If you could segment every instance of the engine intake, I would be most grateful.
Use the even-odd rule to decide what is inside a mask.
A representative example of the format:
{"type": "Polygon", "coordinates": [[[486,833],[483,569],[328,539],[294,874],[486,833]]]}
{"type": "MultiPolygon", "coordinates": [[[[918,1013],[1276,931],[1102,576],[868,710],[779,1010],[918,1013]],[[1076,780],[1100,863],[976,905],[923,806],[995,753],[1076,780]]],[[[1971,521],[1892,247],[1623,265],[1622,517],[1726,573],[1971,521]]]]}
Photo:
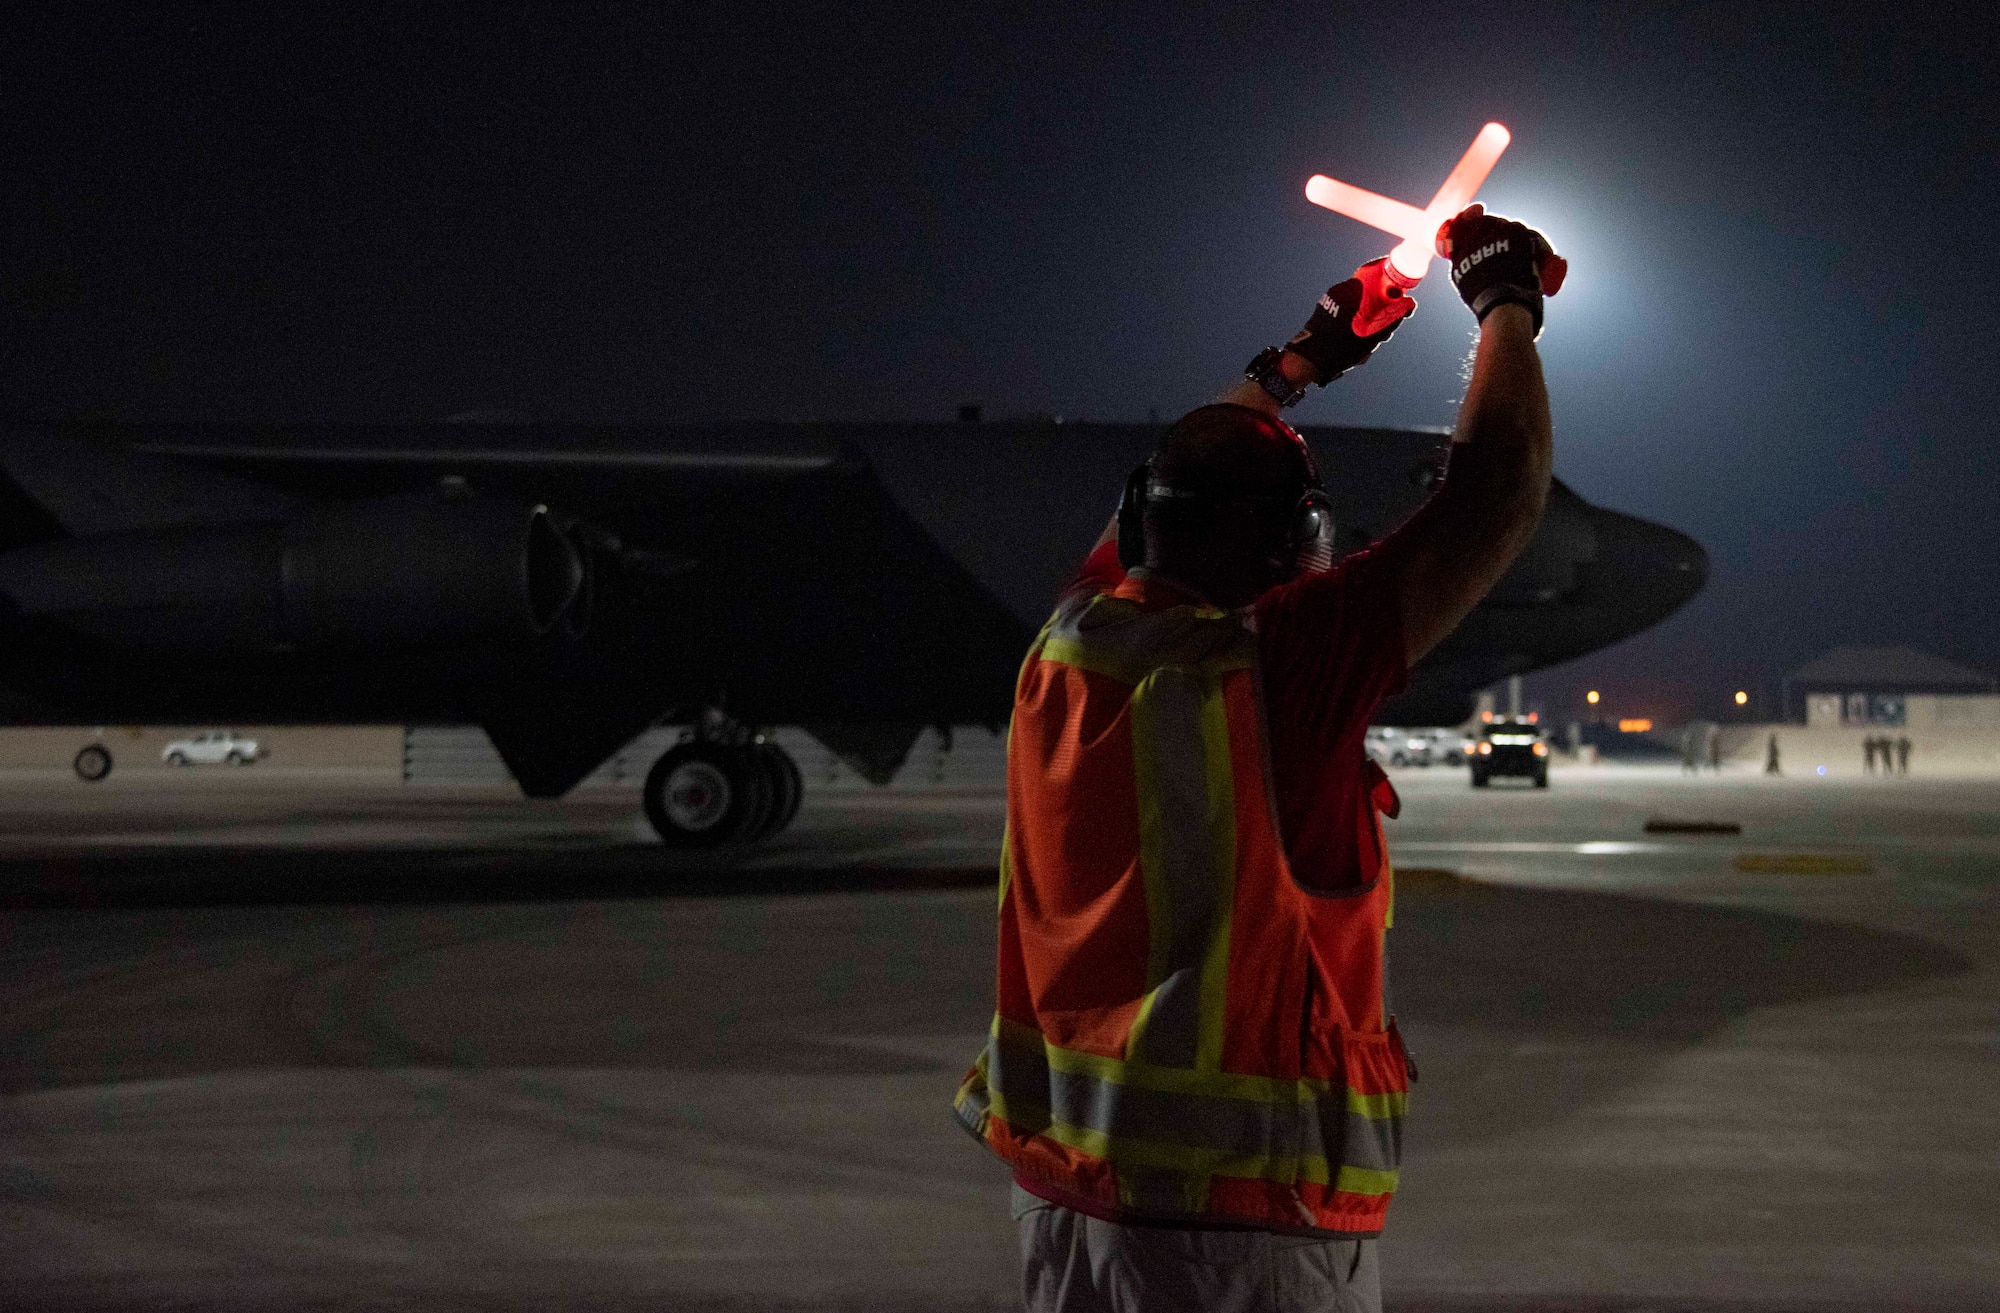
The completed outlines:
{"type": "Polygon", "coordinates": [[[306,647],[378,648],[440,646],[473,641],[528,641],[545,634],[578,604],[584,581],[584,559],[546,508],[462,494],[402,494],[308,508],[288,520],[164,528],[48,541],[0,555],[0,588],[24,617],[56,621],[125,646],[181,651],[288,650],[306,647]]]}

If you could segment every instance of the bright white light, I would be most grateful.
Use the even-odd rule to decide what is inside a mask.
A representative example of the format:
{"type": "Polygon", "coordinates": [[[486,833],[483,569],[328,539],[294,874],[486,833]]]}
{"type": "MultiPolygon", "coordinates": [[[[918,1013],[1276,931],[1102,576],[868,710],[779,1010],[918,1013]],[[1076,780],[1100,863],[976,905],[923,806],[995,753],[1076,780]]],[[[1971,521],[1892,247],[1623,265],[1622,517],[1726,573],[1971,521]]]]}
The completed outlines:
{"type": "Polygon", "coordinates": [[[1412,286],[1427,274],[1438,230],[1443,222],[1467,207],[1511,139],[1507,129],[1495,121],[1485,125],[1424,210],[1317,174],[1305,185],[1308,200],[1404,239],[1389,256],[1391,268],[1412,286]]]}

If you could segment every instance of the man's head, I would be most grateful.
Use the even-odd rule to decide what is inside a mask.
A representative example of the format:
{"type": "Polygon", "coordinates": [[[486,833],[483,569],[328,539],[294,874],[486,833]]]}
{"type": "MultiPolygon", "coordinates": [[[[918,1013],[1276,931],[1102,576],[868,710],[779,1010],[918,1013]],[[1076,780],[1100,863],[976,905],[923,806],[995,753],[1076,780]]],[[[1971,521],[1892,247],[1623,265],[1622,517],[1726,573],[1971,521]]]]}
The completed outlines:
{"type": "Polygon", "coordinates": [[[1259,411],[1231,404],[1215,404],[1188,413],[1168,430],[1146,469],[1143,491],[1136,483],[1131,492],[1142,493],[1143,562],[1146,567],[1196,590],[1211,603],[1226,608],[1242,606],[1297,572],[1301,552],[1330,520],[1327,507],[1301,504],[1319,481],[1302,443],[1288,427],[1259,411]]]}

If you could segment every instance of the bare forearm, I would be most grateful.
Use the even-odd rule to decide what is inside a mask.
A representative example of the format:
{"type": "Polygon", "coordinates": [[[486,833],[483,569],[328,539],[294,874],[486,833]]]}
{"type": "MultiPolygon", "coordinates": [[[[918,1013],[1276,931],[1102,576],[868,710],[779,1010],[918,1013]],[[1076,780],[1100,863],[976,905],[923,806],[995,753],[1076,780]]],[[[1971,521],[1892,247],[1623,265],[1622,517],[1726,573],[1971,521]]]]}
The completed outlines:
{"type": "MultiPolygon", "coordinates": [[[[1242,379],[1215,400],[1219,403],[1228,403],[1255,409],[1274,417],[1281,417],[1283,409],[1274,397],[1260,384],[1248,379],[1242,379]]],[[[1297,387],[1304,387],[1319,381],[1312,365],[1298,354],[1288,351],[1280,357],[1280,369],[1287,380],[1297,387]]]]}
{"type": "Polygon", "coordinates": [[[1448,473],[1441,491],[1406,530],[1412,537],[1400,595],[1406,654],[1411,665],[1436,646],[1493,587],[1533,537],[1545,502],[1552,468],[1552,429],[1547,395],[1528,311],[1519,305],[1501,305],[1486,315],[1475,357],[1472,378],[1459,416],[1448,473]]]}

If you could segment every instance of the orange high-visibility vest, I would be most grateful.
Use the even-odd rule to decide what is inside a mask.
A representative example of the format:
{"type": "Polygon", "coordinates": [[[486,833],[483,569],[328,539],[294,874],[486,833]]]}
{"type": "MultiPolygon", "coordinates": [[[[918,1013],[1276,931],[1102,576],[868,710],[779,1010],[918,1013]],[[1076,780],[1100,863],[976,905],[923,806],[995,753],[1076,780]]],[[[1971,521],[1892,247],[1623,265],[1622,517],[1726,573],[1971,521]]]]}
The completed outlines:
{"type": "Polygon", "coordinates": [[[1380,1232],[1397,1179],[1409,1070],[1399,1035],[1382,1014],[1381,943],[1388,915],[1389,871],[1356,890],[1316,895],[1295,882],[1278,833],[1269,774],[1255,635],[1243,615],[1195,605],[1147,606],[1148,581],[1133,577],[1112,593],[1066,598],[1034,644],[1020,675],[1008,748],[1008,824],[1001,861],[997,1009],[987,1043],[954,1100],[960,1121],[1026,1179],[1104,1206],[1108,1215],[1371,1236],[1380,1232]]]}

